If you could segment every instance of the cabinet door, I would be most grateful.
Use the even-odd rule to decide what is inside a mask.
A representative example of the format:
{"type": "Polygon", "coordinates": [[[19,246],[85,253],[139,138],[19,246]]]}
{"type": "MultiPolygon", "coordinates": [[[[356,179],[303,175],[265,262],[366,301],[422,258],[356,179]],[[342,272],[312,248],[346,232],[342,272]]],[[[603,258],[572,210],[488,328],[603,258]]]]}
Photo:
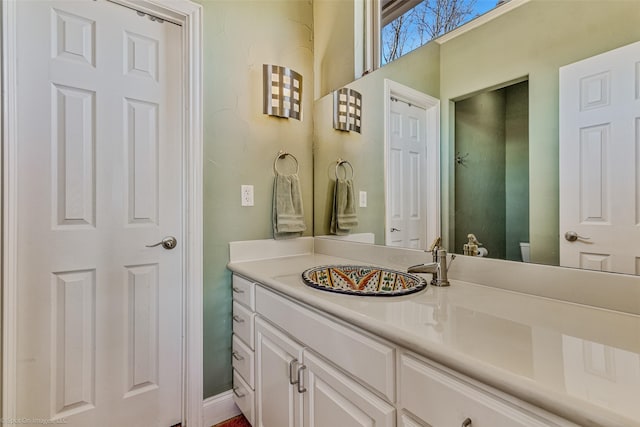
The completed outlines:
{"type": "Polygon", "coordinates": [[[364,427],[393,427],[395,423],[395,409],[390,405],[335,368],[325,362],[317,356],[305,349],[304,358],[304,374],[301,389],[307,389],[304,393],[304,427],[364,427]]]}
{"type": "Polygon", "coordinates": [[[256,318],[255,326],[256,332],[256,427],[301,427],[301,401],[302,397],[298,392],[296,381],[298,364],[302,359],[302,347],[298,344],[260,318],[256,318]]]}

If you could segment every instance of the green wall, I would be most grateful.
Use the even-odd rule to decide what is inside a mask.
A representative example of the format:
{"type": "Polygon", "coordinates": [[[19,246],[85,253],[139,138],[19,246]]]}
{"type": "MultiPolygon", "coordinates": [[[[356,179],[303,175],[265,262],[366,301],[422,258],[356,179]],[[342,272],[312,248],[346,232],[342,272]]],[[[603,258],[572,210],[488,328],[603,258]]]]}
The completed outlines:
{"type": "Polygon", "coordinates": [[[506,213],[505,170],[506,159],[505,148],[505,108],[506,98],[503,90],[498,90],[479,94],[455,104],[455,137],[456,151],[465,156],[463,164],[455,164],[456,191],[455,234],[455,245],[448,248],[453,252],[461,254],[469,233],[473,233],[489,251],[492,258],[505,259],[505,217],[506,213]]]}
{"type": "Polygon", "coordinates": [[[204,8],[204,242],[204,398],[231,389],[231,308],[230,273],[226,268],[229,258],[229,241],[272,238],[271,219],[271,200],[273,179],[272,164],[278,150],[285,149],[295,155],[299,161],[307,235],[312,235],[313,186],[312,135],[313,83],[312,6],[308,1],[286,0],[244,0],[240,1],[200,0],[204,8]],[[289,66],[303,75],[303,121],[281,119],[262,115],[262,67],[264,63],[289,66]],[[255,185],[255,207],[240,207],[240,187],[243,183],[255,185]]]}
{"type": "Polygon", "coordinates": [[[449,248],[457,253],[462,253],[468,234],[473,233],[488,250],[490,258],[521,260],[519,243],[529,241],[529,217],[528,106],[528,82],[524,81],[501,89],[481,93],[455,103],[455,140],[456,152],[462,156],[463,164],[455,163],[456,190],[455,195],[455,245],[449,248]]]}
{"type": "Polygon", "coordinates": [[[332,195],[332,180],[335,180],[335,167],[337,158],[345,159],[352,163],[355,173],[354,183],[356,194],[360,191],[367,191],[368,207],[357,209],[359,224],[353,233],[366,232],[375,233],[375,244],[384,244],[384,217],[385,213],[384,186],[384,78],[391,78],[419,91],[438,97],[439,75],[439,44],[430,44],[403,57],[403,61],[393,62],[347,85],[362,93],[362,133],[337,131],[333,129],[333,99],[331,94],[317,100],[314,105],[314,234],[319,235],[329,234],[329,229],[332,195]]]}
{"type": "Polygon", "coordinates": [[[505,260],[522,261],[519,242],[529,242],[529,143],[528,82],[526,81],[504,88],[505,96],[505,206],[506,211],[505,220],[505,260]]]}
{"type": "Polygon", "coordinates": [[[354,49],[355,38],[354,33],[354,0],[313,0],[314,34],[314,73],[315,77],[314,92],[316,98],[324,95],[349,83],[354,80],[354,70],[355,66],[354,49]]]}

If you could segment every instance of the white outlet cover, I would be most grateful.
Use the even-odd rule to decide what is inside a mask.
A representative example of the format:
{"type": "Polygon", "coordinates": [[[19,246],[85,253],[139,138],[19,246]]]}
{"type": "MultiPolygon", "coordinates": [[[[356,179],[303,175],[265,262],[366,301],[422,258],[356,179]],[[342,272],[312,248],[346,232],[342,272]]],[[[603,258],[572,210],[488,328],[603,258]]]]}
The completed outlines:
{"type": "Polygon", "coordinates": [[[252,185],[241,185],[241,206],[254,206],[254,186],[252,185]]]}

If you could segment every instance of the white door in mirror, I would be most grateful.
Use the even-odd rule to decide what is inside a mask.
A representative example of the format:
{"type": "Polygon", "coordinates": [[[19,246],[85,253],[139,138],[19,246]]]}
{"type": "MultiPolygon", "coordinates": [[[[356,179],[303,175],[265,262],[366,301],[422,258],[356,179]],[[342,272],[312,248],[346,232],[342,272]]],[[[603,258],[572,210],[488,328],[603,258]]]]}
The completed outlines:
{"type": "Polygon", "coordinates": [[[387,220],[386,245],[414,248],[426,248],[427,243],[426,200],[425,166],[426,162],[426,121],[424,109],[400,100],[391,100],[389,123],[390,127],[390,142],[388,156],[387,220]]]}
{"type": "Polygon", "coordinates": [[[560,233],[566,237],[560,240],[560,265],[595,270],[637,274],[640,256],[640,230],[637,226],[640,221],[640,202],[638,180],[640,176],[640,158],[636,153],[640,139],[640,93],[637,85],[640,81],[640,43],[635,43],[560,68],[560,233]]]}

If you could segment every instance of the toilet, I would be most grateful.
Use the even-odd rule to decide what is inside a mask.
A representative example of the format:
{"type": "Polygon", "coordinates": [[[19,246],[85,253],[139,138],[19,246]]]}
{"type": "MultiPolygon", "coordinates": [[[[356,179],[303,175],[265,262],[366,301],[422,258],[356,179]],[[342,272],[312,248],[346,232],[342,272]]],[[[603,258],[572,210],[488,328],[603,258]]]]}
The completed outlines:
{"type": "Polygon", "coordinates": [[[523,262],[530,262],[530,243],[528,242],[519,242],[520,246],[521,256],[523,262]]]}

